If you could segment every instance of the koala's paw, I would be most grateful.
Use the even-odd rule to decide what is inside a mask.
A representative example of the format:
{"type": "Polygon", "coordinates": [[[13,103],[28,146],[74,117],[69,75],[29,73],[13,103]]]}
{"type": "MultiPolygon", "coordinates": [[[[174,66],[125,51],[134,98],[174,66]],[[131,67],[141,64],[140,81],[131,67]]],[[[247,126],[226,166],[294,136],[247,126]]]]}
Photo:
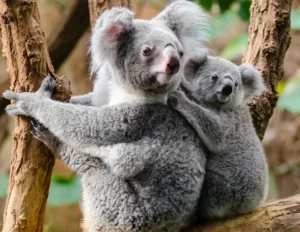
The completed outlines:
{"type": "Polygon", "coordinates": [[[31,134],[37,139],[42,142],[47,146],[50,148],[51,148],[57,145],[57,140],[55,136],[42,124],[36,120],[32,118],[31,123],[32,127],[31,134]]]}
{"type": "Polygon", "coordinates": [[[28,116],[30,115],[26,113],[26,107],[24,103],[23,102],[19,102],[16,104],[11,104],[6,107],[5,110],[9,115],[14,116],[19,116],[21,115],[28,116]]]}
{"type": "Polygon", "coordinates": [[[48,75],[49,76],[46,76],[42,83],[42,84],[37,92],[39,94],[45,97],[46,97],[50,98],[55,87],[55,81],[52,77],[48,75]]]}
{"type": "Polygon", "coordinates": [[[181,104],[185,101],[183,100],[187,97],[185,97],[183,92],[181,91],[175,90],[177,91],[172,92],[169,96],[168,98],[168,102],[167,102],[170,107],[171,105],[171,107],[176,109],[181,106],[179,105],[181,104]]]}

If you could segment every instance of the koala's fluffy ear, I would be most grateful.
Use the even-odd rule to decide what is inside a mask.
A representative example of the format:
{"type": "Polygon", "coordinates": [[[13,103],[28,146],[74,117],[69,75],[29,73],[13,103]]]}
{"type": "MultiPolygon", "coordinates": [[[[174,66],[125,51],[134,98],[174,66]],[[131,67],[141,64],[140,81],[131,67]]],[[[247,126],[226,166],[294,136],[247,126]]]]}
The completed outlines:
{"type": "Polygon", "coordinates": [[[96,23],[92,31],[91,42],[90,50],[92,59],[91,72],[93,73],[97,71],[101,66],[105,59],[109,58],[110,55],[113,54],[113,50],[120,41],[132,30],[133,26],[133,21],[134,13],[126,8],[114,7],[103,12],[101,16],[97,19],[96,23]]]}
{"type": "Polygon", "coordinates": [[[183,46],[185,55],[190,56],[192,51],[197,47],[201,46],[202,42],[206,40],[208,36],[207,31],[208,27],[207,16],[198,4],[188,1],[183,0],[179,0],[173,2],[154,18],[151,20],[157,20],[161,21],[166,25],[176,34],[180,41],[183,46]]]}
{"type": "Polygon", "coordinates": [[[207,61],[208,57],[207,51],[206,50],[202,50],[197,53],[198,54],[193,55],[189,58],[188,58],[186,62],[184,71],[184,75],[187,80],[192,81],[195,77],[200,67],[207,61]]]}
{"type": "Polygon", "coordinates": [[[243,64],[239,66],[239,68],[241,75],[243,87],[245,91],[245,99],[247,99],[253,96],[255,96],[259,95],[263,92],[264,88],[263,78],[262,77],[261,72],[260,72],[251,65],[249,64],[243,64]]]}

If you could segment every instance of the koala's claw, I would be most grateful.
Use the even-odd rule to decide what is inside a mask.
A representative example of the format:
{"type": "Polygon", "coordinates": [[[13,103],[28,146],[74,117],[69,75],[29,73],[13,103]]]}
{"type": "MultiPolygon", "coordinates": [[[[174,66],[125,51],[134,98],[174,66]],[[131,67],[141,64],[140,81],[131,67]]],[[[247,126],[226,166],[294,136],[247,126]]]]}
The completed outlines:
{"type": "Polygon", "coordinates": [[[19,103],[17,104],[11,104],[6,107],[5,110],[9,115],[16,116],[21,115],[25,115],[24,111],[21,109],[19,105],[20,105],[19,103]]]}
{"type": "Polygon", "coordinates": [[[19,97],[18,93],[15,93],[9,90],[7,90],[3,92],[3,97],[7,99],[8,100],[18,100],[19,98],[19,97]]]}
{"type": "Polygon", "coordinates": [[[49,97],[50,98],[55,87],[55,83],[56,83],[54,79],[49,75],[47,76],[46,76],[42,83],[42,84],[37,92],[42,95],[46,97],[49,97]]]}

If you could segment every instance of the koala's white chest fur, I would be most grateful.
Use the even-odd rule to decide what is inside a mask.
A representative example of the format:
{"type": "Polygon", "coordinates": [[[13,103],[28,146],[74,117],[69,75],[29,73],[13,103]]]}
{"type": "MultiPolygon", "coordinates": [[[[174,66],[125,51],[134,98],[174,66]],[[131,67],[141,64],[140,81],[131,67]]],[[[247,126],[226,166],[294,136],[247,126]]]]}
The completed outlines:
{"type": "Polygon", "coordinates": [[[93,105],[99,107],[106,105],[115,105],[127,102],[138,103],[144,103],[159,102],[166,105],[167,99],[167,93],[159,94],[154,94],[146,93],[140,90],[128,90],[111,79],[107,75],[103,75],[105,73],[100,72],[102,76],[96,79],[94,86],[94,95],[92,99],[93,105]]]}

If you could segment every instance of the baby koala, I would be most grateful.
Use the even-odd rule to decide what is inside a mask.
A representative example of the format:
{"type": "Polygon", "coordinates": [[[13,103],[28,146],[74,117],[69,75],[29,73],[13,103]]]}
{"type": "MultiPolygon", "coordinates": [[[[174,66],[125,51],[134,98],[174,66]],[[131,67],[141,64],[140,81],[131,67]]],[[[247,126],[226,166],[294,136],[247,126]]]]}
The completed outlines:
{"type": "Polygon", "coordinates": [[[90,107],[102,105],[97,101],[98,91],[76,99],[78,104],[71,104],[54,101],[50,98],[54,85],[53,79],[47,77],[40,88],[36,93],[15,93],[8,91],[4,93],[5,98],[17,100],[17,104],[9,105],[6,110],[9,114],[29,116],[39,123],[33,123],[35,137],[44,143],[71,168],[81,174],[82,192],[82,204],[84,219],[84,226],[90,232],[136,231],[143,232],[152,232],[165,231],[176,232],[189,223],[196,210],[204,177],[206,160],[205,155],[205,148],[196,132],[178,112],[166,105],[168,93],[177,87],[183,74],[184,54],[189,52],[188,47],[192,44],[198,44],[201,40],[203,13],[197,4],[186,1],[175,1],[152,20],[138,20],[133,18],[133,13],[125,8],[114,8],[105,11],[97,21],[93,33],[91,42],[92,68],[97,74],[108,73],[110,88],[109,104],[102,107],[90,107]]]}
{"type": "Polygon", "coordinates": [[[261,93],[264,87],[260,72],[250,65],[246,64],[238,66],[220,57],[212,57],[205,54],[189,60],[185,72],[185,80],[183,80],[179,89],[170,95],[169,103],[179,111],[189,122],[193,126],[208,149],[206,173],[199,206],[200,219],[211,219],[228,217],[251,212],[260,206],[266,199],[268,188],[268,169],[262,145],[255,132],[247,104],[247,100],[251,97],[261,93]]]}

